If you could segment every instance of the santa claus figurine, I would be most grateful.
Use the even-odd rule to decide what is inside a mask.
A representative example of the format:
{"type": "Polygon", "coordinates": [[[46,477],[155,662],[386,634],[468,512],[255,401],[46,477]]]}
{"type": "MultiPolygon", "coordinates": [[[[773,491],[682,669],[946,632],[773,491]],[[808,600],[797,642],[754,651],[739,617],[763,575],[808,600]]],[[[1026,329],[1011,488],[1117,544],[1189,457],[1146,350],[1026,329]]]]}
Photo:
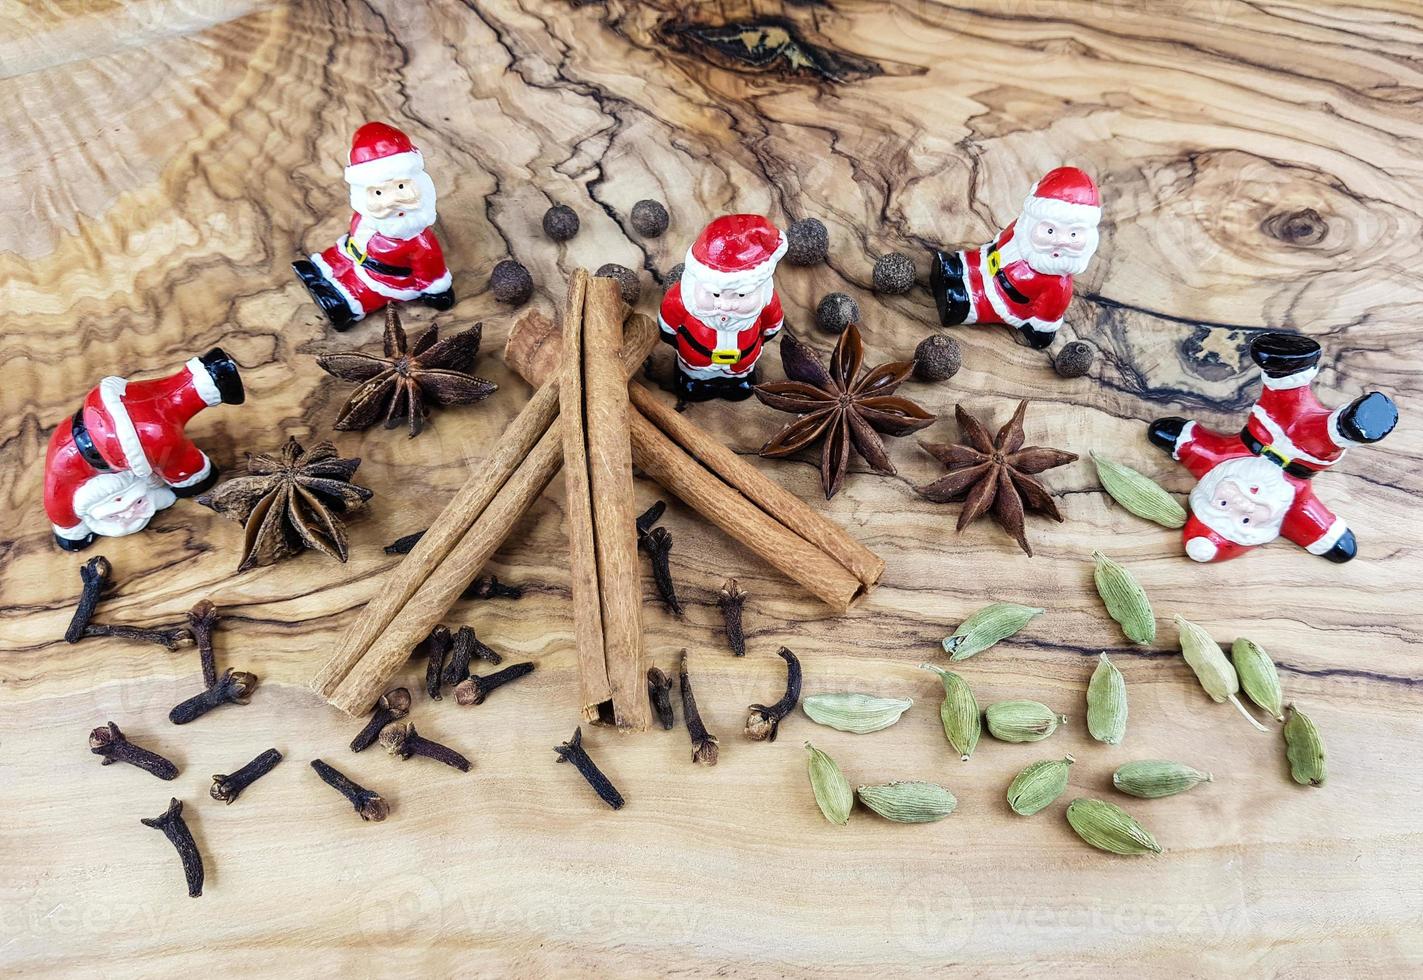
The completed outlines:
{"type": "Polygon", "coordinates": [[[450,274],[432,226],[436,218],[436,190],[424,167],[422,155],[403,132],[384,123],[370,122],[356,130],[345,171],[353,211],[348,233],[323,252],[292,264],[295,272],[337,331],[343,330],[393,301],[422,300],[440,311],[450,309],[455,302],[450,274]]]}
{"type": "Polygon", "coordinates": [[[1149,426],[1149,439],[1182,463],[1199,481],[1190,496],[1190,515],[1182,533],[1187,555],[1199,562],[1225,561],[1282,535],[1311,553],[1341,564],[1357,556],[1355,534],[1315,496],[1311,479],[1336,464],[1351,446],[1377,442],[1392,432],[1398,417],[1394,402],[1380,392],[1371,392],[1334,411],[1321,404],[1310,388],[1317,371],[1322,349],[1315,341],[1297,334],[1274,332],[1259,335],[1251,342],[1250,357],[1264,372],[1264,389],[1239,434],[1222,434],[1180,417],[1160,418],[1149,426]]]}
{"type": "Polygon", "coordinates": [[[756,368],[766,342],[778,334],[783,325],[782,307],[773,284],[774,269],[788,248],[784,234],[765,218],[751,213],[720,216],[705,227],[688,250],[681,279],[666,292],[658,315],[662,339],[677,350],[678,394],[683,401],[703,401],[715,398],[742,400],[749,397],[756,382],[756,368]]]}
{"type": "Polygon", "coordinates": [[[1084,272],[1097,246],[1101,204],[1098,189],[1092,178],[1080,169],[1065,166],[1048,172],[1030,191],[1019,215],[991,242],[979,248],[951,252],[935,251],[931,257],[931,287],[942,325],[979,324],[1005,324],[1017,329],[1031,347],[1044,349],[1053,341],[1073,294],[1073,276],[1084,272]]]}
{"type": "Polygon", "coordinates": [[[235,362],[216,347],[168,377],[134,383],[118,377],[107,377],[90,391],[72,417],[62,422],[53,433],[46,456],[44,505],[59,547],[77,552],[93,543],[96,536],[122,536],[144,529],[157,511],[171,506],[177,498],[198,495],[213,485],[219,473],[208,457],[183,434],[186,423],[205,408],[222,403],[241,404],[246,396],[235,362]]]}

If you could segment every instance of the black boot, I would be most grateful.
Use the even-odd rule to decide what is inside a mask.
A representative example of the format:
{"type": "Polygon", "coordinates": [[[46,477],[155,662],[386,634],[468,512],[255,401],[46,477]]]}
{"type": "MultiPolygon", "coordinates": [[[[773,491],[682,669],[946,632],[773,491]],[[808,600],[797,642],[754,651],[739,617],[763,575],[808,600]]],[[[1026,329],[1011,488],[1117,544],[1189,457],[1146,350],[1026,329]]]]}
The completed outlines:
{"type": "Polygon", "coordinates": [[[1151,443],[1174,457],[1177,442],[1189,420],[1179,417],[1165,417],[1153,421],[1148,428],[1148,438],[1151,443]]]}
{"type": "Polygon", "coordinates": [[[1041,350],[1047,348],[1057,335],[1056,331],[1042,331],[1028,323],[1016,329],[1030,347],[1041,350]]]}
{"type": "Polygon", "coordinates": [[[1317,366],[1322,353],[1320,345],[1312,339],[1299,334],[1280,332],[1270,332],[1256,336],[1250,343],[1250,357],[1269,378],[1281,378],[1317,366]]]}
{"type": "Polygon", "coordinates": [[[1347,530],[1330,550],[1320,556],[1333,563],[1345,563],[1357,556],[1357,543],[1352,530],[1347,530]]]}
{"type": "Polygon", "coordinates": [[[741,401],[751,397],[753,386],[758,382],[758,372],[754,369],[743,378],[719,378],[701,379],[690,377],[679,370],[677,374],[677,392],[680,402],[702,402],[717,399],[724,399],[730,401],[741,401]]]}
{"type": "Polygon", "coordinates": [[[447,311],[455,305],[456,299],[451,287],[442,292],[431,294],[427,294],[422,298],[426,304],[437,311],[447,311]]]}
{"type": "Polygon", "coordinates": [[[958,252],[936,251],[931,252],[930,275],[930,288],[936,302],[941,324],[945,326],[959,325],[965,322],[972,309],[963,265],[958,252]]]}
{"type": "Polygon", "coordinates": [[[219,392],[223,404],[243,404],[245,400],[245,392],[238,368],[234,360],[222,348],[214,347],[199,358],[219,392]]]}
{"type": "Polygon", "coordinates": [[[219,468],[210,462],[208,475],[201,480],[191,485],[183,487],[170,487],[177,498],[191,498],[203,493],[217,483],[219,476],[219,468]]]}
{"type": "Polygon", "coordinates": [[[300,260],[292,263],[292,268],[300,280],[306,287],[313,300],[327,317],[335,330],[342,331],[349,329],[358,319],[351,310],[345,299],[331,282],[324,277],[313,263],[308,260],[300,260]]]}
{"type": "Polygon", "coordinates": [[[1391,433],[1398,421],[1397,409],[1391,398],[1377,391],[1359,397],[1341,410],[1337,418],[1338,431],[1346,438],[1357,443],[1375,443],[1391,433]]]}
{"type": "Polygon", "coordinates": [[[53,535],[56,545],[61,549],[68,552],[77,552],[89,548],[95,541],[97,536],[91,532],[84,537],[77,539],[68,539],[57,534],[53,535]]]}

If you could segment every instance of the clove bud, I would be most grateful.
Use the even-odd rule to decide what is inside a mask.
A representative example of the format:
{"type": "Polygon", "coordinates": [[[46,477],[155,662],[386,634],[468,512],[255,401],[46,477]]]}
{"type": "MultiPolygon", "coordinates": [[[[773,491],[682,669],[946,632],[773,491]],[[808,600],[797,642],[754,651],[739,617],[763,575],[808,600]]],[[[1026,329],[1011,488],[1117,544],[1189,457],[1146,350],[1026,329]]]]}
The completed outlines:
{"type": "Polygon", "coordinates": [[[152,774],[161,779],[171,781],[178,776],[178,767],[163,756],[134,744],[127,739],[115,723],[109,721],[106,726],[93,729],[89,737],[89,745],[91,752],[102,757],[102,764],[106,766],[116,762],[125,762],[152,774]]]}
{"type": "Polygon", "coordinates": [[[246,705],[258,682],[257,675],[229,668],[214,685],[174,707],[169,714],[170,722],[176,725],[188,724],[215,708],[225,704],[246,705]]]}
{"type": "Polygon", "coordinates": [[[369,721],[351,741],[350,747],[353,752],[359,752],[375,743],[381,732],[387,725],[408,716],[411,703],[411,695],[407,688],[399,687],[387,691],[380,697],[369,721]]]}

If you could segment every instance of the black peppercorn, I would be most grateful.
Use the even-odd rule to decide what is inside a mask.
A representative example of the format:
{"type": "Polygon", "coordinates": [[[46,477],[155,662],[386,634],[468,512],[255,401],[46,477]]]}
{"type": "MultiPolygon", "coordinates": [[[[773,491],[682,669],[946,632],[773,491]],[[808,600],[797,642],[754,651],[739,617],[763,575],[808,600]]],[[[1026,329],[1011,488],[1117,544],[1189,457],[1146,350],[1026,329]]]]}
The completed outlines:
{"type": "Polygon", "coordinates": [[[876,260],[873,270],[873,283],[876,292],[895,295],[907,293],[914,287],[916,279],[914,265],[908,257],[900,253],[887,253],[876,260]]]}
{"type": "Polygon", "coordinates": [[[1054,366],[1057,373],[1064,378],[1076,378],[1086,375],[1091,369],[1095,355],[1094,347],[1082,341],[1075,341],[1065,345],[1058,353],[1054,361],[1054,366]]]}
{"type": "Polygon", "coordinates": [[[641,287],[638,275],[632,270],[624,266],[614,263],[608,263],[598,267],[594,276],[612,278],[618,281],[620,293],[624,302],[634,306],[640,297],[641,287]]]}
{"type": "Polygon", "coordinates": [[[669,227],[669,216],[667,210],[660,202],[648,198],[637,202],[633,205],[630,215],[631,224],[640,235],[650,238],[660,237],[669,227]]]}
{"type": "Polygon", "coordinates": [[[828,332],[838,334],[843,333],[851,323],[857,323],[860,318],[860,310],[855,300],[846,294],[837,292],[826,295],[817,306],[815,317],[817,326],[828,332]]]}
{"type": "Polygon", "coordinates": [[[663,275],[662,280],[663,285],[670,288],[673,284],[680,283],[685,267],[685,263],[677,263],[663,275]]]}
{"type": "Polygon", "coordinates": [[[923,339],[916,348],[914,359],[914,374],[917,379],[928,382],[935,382],[947,380],[957,373],[961,366],[962,358],[960,346],[956,340],[945,335],[933,334],[923,339]]]}
{"type": "Polygon", "coordinates": [[[580,220],[576,212],[569,206],[560,204],[550,207],[545,213],[542,220],[542,226],[546,235],[552,239],[560,242],[569,240],[577,234],[580,228],[580,220]]]}
{"type": "Polygon", "coordinates": [[[496,300],[515,305],[523,304],[532,296],[534,285],[529,271],[520,263],[512,259],[506,259],[496,264],[491,273],[490,284],[496,300]]]}
{"type": "Polygon", "coordinates": [[[787,247],[786,259],[791,265],[806,266],[823,263],[828,255],[828,233],[824,224],[816,218],[806,218],[792,223],[786,231],[787,247]]]}

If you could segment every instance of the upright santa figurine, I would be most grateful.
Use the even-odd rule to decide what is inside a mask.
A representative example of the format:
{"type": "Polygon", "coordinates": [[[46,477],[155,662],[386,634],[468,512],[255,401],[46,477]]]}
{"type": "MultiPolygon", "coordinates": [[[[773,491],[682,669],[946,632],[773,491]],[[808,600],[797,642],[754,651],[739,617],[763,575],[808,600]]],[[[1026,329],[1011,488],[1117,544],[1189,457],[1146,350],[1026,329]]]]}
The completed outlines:
{"type": "Polygon", "coordinates": [[[1052,342],[1073,296],[1073,277],[1084,272],[1097,247],[1101,204],[1098,188],[1091,177],[1079,168],[1063,167],[1048,172],[1025,198],[1020,216],[1001,231],[994,241],[981,247],[952,252],[934,251],[931,257],[931,285],[942,325],[1005,324],[1017,329],[1031,347],[1044,349],[1052,342]]]}
{"type": "Polygon", "coordinates": [[[720,216],[705,227],[688,250],[681,279],[666,292],[658,315],[662,339],[677,350],[678,394],[683,401],[702,401],[718,398],[740,401],[750,396],[756,380],[756,368],[766,342],[778,334],[783,325],[782,307],[773,284],[773,272],[787,249],[786,237],[764,217],[751,213],[720,216]]]}
{"type": "Polygon", "coordinates": [[[178,372],[156,380],[133,382],[117,377],[106,377],[90,391],[72,417],[59,424],[51,439],[46,457],[44,505],[58,546],[73,552],[91,545],[96,536],[124,536],[144,529],[157,511],[171,506],[177,498],[195,496],[213,485],[219,473],[208,457],[184,435],[185,425],[203,409],[219,404],[242,404],[246,395],[235,362],[218,347],[190,360],[178,372]]]}
{"type": "Polygon", "coordinates": [[[1199,481],[1190,496],[1190,516],[1182,531],[1186,553],[1198,562],[1216,562],[1234,558],[1281,535],[1313,554],[1341,564],[1358,554],[1354,533],[1315,496],[1312,479],[1338,462],[1350,446],[1378,442],[1394,429],[1398,416],[1394,402],[1380,392],[1370,392],[1335,410],[1321,404],[1310,388],[1322,353],[1318,343],[1302,335],[1277,332],[1258,335],[1251,343],[1250,357],[1264,372],[1264,388],[1239,434],[1223,434],[1177,416],[1151,422],[1148,432],[1150,440],[1183,464],[1199,481]]]}
{"type": "Polygon", "coordinates": [[[436,218],[436,190],[424,167],[422,154],[402,131],[384,123],[370,122],[356,130],[345,171],[353,213],[347,234],[323,252],[292,264],[295,272],[336,330],[344,330],[391,302],[421,300],[441,311],[453,307],[452,279],[432,226],[436,218]]]}

